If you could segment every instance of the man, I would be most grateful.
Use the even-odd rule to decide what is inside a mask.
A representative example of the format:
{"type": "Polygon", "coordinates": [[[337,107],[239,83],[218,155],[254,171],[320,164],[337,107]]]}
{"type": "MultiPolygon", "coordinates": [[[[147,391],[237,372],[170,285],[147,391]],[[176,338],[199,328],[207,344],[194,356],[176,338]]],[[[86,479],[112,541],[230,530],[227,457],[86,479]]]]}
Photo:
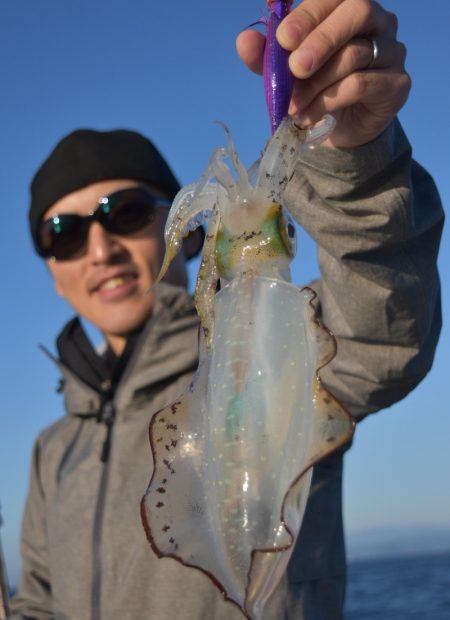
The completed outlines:
{"type": "MultiPolygon", "coordinates": [[[[153,146],[136,133],[80,131],[61,141],[34,178],[30,214],[31,233],[37,250],[47,261],[57,289],[79,314],[101,329],[107,345],[103,355],[96,354],[76,319],[66,326],[57,342],[67,415],[41,434],[36,444],[30,489],[23,526],[23,575],[12,618],[140,620],[145,618],[238,619],[243,616],[199,571],[186,569],[171,559],[157,560],[148,545],[139,518],[139,501],[152,474],[147,429],[151,414],[173,401],[185,388],[197,365],[197,318],[186,289],[185,259],[197,250],[198,238],[191,238],[186,257],[180,254],[164,282],[147,295],[161,263],[166,202],[179,189],[175,178],[153,146]]],[[[431,365],[440,327],[439,287],[436,260],[443,215],[431,178],[411,159],[411,149],[395,117],[409,92],[409,79],[404,69],[404,48],[396,40],[396,19],[375,3],[358,0],[306,0],[284,20],[277,36],[290,53],[291,70],[304,81],[296,84],[291,110],[305,122],[314,122],[326,112],[334,113],[339,127],[325,146],[304,155],[285,191],[287,204],[318,243],[321,280],[317,284],[323,320],[338,338],[339,355],[322,372],[324,383],[359,419],[402,398],[421,380],[431,365]]],[[[269,602],[266,618],[341,619],[345,585],[345,561],[341,514],[341,453],[316,466],[303,528],[283,583],[269,602]]],[[[255,71],[261,68],[262,39],[259,34],[246,32],[237,39],[241,57],[255,71]]]]}

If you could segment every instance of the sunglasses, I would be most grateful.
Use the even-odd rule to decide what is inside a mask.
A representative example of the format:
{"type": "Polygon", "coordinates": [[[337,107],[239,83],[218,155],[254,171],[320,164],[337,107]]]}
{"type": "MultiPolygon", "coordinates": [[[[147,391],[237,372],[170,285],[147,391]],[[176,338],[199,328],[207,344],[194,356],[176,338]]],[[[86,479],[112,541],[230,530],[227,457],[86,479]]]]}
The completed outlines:
{"type": "Polygon", "coordinates": [[[108,233],[124,236],[133,235],[148,226],[154,219],[156,207],[170,207],[170,201],[156,196],[144,188],[138,187],[121,190],[100,198],[97,206],[89,215],[67,214],[55,215],[41,223],[37,233],[37,244],[40,255],[44,258],[52,258],[59,261],[69,260],[86,249],[91,222],[98,222],[108,233]]]}

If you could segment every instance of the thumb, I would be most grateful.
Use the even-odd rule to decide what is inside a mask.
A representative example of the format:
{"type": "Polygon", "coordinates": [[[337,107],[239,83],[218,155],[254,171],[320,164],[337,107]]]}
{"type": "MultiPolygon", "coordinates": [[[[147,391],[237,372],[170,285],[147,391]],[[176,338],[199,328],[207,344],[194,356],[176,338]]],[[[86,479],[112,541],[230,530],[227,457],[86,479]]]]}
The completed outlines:
{"type": "Polygon", "coordinates": [[[236,40],[236,47],[238,55],[245,65],[252,71],[258,74],[262,74],[263,70],[263,58],[265,43],[265,36],[258,32],[253,30],[245,30],[239,34],[236,40]]]}

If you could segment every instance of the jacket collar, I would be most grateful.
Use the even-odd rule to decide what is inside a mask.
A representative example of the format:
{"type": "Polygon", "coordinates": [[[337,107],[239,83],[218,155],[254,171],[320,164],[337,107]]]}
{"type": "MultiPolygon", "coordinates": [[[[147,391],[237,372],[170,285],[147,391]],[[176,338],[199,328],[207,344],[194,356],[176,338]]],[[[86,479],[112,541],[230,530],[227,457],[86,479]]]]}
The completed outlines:
{"type": "MultiPolygon", "coordinates": [[[[148,391],[159,383],[163,383],[181,374],[195,371],[198,361],[198,329],[199,321],[192,298],[185,289],[164,283],[159,283],[155,289],[156,296],[155,305],[151,316],[140,335],[115,392],[114,399],[116,407],[125,407],[132,402],[138,393],[148,391]]],[[[63,374],[63,391],[67,413],[75,415],[95,415],[100,407],[103,396],[80,379],[73,370],[59,360],[51,356],[63,374]]]]}

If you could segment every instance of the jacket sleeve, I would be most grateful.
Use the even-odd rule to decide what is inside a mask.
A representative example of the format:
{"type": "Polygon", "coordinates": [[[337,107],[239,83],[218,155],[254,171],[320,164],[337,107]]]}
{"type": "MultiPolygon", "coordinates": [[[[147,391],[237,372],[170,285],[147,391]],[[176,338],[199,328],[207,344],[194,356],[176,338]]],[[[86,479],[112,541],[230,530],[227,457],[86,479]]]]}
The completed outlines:
{"type": "Polygon", "coordinates": [[[322,380],[328,389],[347,406],[356,419],[397,402],[416,386],[431,367],[441,325],[440,288],[436,263],[444,216],[438,193],[430,175],[412,159],[410,146],[399,123],[396,119],[381,136],[372,142],[354,149],[334,149],[323,147],[304,152],[286,189],[286,201],[295,218],[317,243],[321,280],[317,283],[321,318],[337,339],[338,351],[334,360],[321,371],[322,380]]]}
{"type": "Polygon", "coordinates": [[[46,528],[45,509],[45,496],[40,477],[40,443],[38,439],[33,452],[30,485],[22,526],[21,544],[22,566],[21,580],[17,593],[11,602],[12,613],[9,620],[49,620],[53,618],[46,528]]]}

